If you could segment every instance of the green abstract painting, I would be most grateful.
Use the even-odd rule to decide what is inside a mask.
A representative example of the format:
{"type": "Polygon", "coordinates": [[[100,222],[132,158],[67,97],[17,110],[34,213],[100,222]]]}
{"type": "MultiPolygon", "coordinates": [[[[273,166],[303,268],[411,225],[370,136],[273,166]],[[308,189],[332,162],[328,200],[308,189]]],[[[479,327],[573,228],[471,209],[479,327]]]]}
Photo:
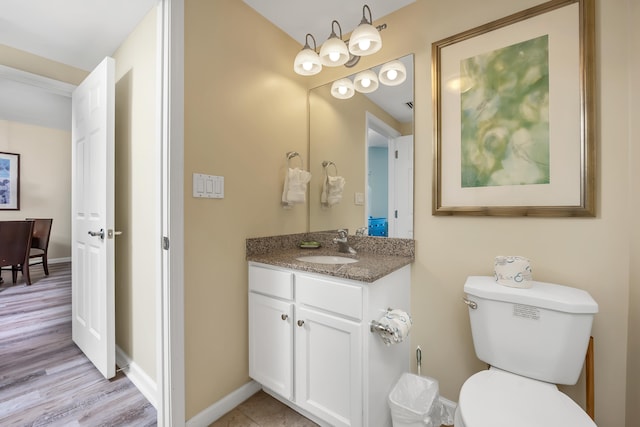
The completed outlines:
{"type": "Polygon", "coordinates": [[[462,60],[460,64],[461,82],[468,82],[461,89],[461,175],[463,188],[476,187],[550,184],[549,125],[549,47],[547,35],[462,60]]]}

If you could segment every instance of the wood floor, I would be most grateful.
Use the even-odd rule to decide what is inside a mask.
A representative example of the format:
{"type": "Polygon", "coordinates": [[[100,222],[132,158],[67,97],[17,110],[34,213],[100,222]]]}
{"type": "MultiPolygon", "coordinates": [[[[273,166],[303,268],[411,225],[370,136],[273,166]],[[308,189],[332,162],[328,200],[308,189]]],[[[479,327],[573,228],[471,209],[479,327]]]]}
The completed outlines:
{"type": "Polygon", "coordinates": [[[49,265],[50,275],[45,277],[41,266],[31,268],[32,285],[27,287],[21,277],[16,285],[11,284],[10,272],[3,271],[4,284],[0,285],[0,426],[156,426],[156,410],[121,372],[113,380],[105,380],[71,340],[71,268],[69,263],[49,265]]]}

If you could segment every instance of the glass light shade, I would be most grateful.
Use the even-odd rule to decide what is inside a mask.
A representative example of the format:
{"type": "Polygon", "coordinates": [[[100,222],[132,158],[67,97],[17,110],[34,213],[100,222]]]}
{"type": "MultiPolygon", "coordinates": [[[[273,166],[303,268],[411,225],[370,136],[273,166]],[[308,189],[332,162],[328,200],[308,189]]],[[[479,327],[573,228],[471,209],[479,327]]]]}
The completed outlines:
{"type": "Polygon", "coordinates": [[[349,51],[354,55],[361,56],[365,56],[373,54],[379,51],[382,46],[382,40],[378,30],[370,24],[366,23],[361,23],[352,33],[349,42],[349,51]]]}
{"type": "Polygon", "coordinates": [[[400,84],[404,82],[407,75],[406,68],[402,62],[395,60],[387,63],[382,66],[379,73],[379,78],[380,82],[388,86],[395,86],[400,84]]]}
{"type": "Polygon", "coordinates": [[[349,58],[349,52],[345,42],[336,36],[332,36],[324,42],[321,47],[319,57],[323,65],[335,67],[345,64],[349,58]]]}
{"type": "Polygon", "coordinates": [[[319,57],[317,53],[309,47],[304,47],[296,56],[294,63],[294,71],[298,74],[305,76],[308,76],[318,74],[322,69],[322,65],[319,57]]]}
{"type": "Polygon", "coordinates": [[[354,86],[356,91],[363,93],[370,93],[374,91],[378,88],[379,84],[377,74],[371,70],[366,70],[357,74],[354,78],[354,86]]]}
{"type": "Polygon", "coordinates": [[[331,93],[335,98],[342,99],[347,99],[352,97],[355,93],[354,86],[351,80],[347,78],[343,78],[334,82],[331,87],[331,93]]]}

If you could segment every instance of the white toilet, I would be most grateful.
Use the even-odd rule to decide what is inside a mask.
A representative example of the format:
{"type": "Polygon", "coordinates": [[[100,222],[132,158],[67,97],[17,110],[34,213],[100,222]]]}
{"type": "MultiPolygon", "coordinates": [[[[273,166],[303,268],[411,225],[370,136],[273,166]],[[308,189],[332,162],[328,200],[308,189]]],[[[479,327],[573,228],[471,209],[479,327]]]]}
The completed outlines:
{"type": "Polygon", "coordinates": [[[478,358],[490,365],[489,369],[475,374],[465,381],[461,389],[455,416],[455,427],[568,427],[596,427],[595,423],[573,400],[558,390],[555,384],[574,385],[581,372],[589,340],[593,318],[599,307],[588,293],[582,290],[548,283],[533,282],[531,288],[521,289],[497,284],[493,277],[473,276],[468,278],[464,286],[469,313],[474,345],[478,358]]]}

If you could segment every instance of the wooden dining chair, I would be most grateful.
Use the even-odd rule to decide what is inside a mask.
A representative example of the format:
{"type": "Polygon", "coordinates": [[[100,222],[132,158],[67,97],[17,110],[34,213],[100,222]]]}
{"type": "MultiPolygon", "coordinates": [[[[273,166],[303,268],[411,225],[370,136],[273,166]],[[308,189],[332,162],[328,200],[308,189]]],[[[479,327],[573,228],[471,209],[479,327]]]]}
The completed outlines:
{"type": "Polygon", "coordinates": [[[22,271],[22,273],[27,285],[31,285],[29,270],[29,253],[31,245],[34,221],[0,221],[0,268],[5,267],[9,267],[12,272],[12,280],[15,285],[18,271],[22,271]]]}
{"type": "Polygon", "coordinates": [[[27,221],[33,221],[34,224],[29,255],[30,260],[39,258],[41,260],[30,264],[31,266],[35,265],[42,264],[44,269],[45,275],[49,275],[48,264],[48,248],[52,224],[53,219],[49,218],[26,218],[27,221]]]}

